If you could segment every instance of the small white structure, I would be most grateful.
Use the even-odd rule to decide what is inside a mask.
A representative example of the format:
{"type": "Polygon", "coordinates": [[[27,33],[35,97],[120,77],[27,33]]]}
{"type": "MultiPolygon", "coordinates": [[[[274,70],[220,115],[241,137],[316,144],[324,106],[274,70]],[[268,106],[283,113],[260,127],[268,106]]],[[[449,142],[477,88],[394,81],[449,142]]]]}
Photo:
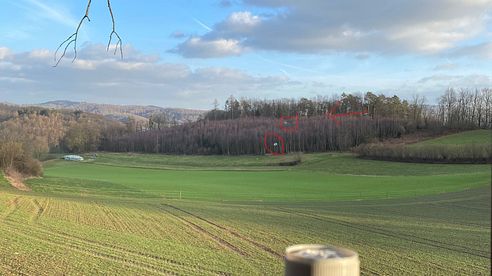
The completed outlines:
{"type": "Polygon", "coordinates": [[[64,158],[64,160],[69,161],[83,161],[84,159],[83,157],[76,155],[65,155],[64,158]]]}

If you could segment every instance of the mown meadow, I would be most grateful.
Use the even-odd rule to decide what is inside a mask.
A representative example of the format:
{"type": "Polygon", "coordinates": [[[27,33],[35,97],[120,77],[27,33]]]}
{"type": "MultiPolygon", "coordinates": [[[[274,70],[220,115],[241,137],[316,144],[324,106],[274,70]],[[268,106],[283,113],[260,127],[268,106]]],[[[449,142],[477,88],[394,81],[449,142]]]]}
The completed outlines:
{"type": "Polygon", "coordinates": [[[215,156],[181,156],[98,153],[97,159],[81,162],[45,161],[45,177],[27,180],[32,192],[15,191],[0,176],[0,275],[80,275],[101,274],[124,275],[283,275],[282,255],[286,246],[301,243],[323,243],[352,248],[360,254],[362,275],[490,275],[491,173],[489,164],[416,164],[358,159],[347,153],[305,154],[301,165],[286,167],[277,164],[295,157],[288,155],[279,157],[265,156],[219,157],[215,156]]]}
{"type": "Polygon", "coordinates": [[[426,140],[418,143],[415,145],[437,145],[441,144],[448,145],[452,145],[475,144],[492,144],[492,131],[488,129],[479,129],[477,130],[468,131],[464,132],[460,132],[455,134],[448,135],[433,139],[426,140]]]}

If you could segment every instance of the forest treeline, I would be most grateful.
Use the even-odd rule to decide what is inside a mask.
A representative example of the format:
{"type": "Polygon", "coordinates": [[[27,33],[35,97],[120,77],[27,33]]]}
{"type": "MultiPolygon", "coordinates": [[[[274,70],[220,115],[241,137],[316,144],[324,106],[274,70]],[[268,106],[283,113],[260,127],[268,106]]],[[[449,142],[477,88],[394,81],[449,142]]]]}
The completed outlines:
{"type": "Polygon", "coordinates": [[[410,101],[402,100],[398,96],[389,97],[368,92],[364,95],[342,94],[340,98],[291,99],[271,100],[243,99],[238,100],[231,96],[226,102],[224,110],[220,110],[216,107],[205,115],[204,119],[197,122],[170,128],[157,129],[128,134],[101,146],[103,150],[122,152],[132,151],[154,153],[189,154],[225,154],[230,155],[276,153],[301,151],[306,152],[320,152],[334,150],[345,150],[363,143],[372,142],[392,138],[422,130],[438,133],[451,129],[491,128],[492,124],[492,89],[472,90],[460,90],[448,89],[439,99],[439,105],[427,105],[424,97],[416,96],[410,101]],[[295,116],[299,119],[297,130],[284,132],[280,126],[281,116],[295,116]],[[343,114],[349,112],[363,112],[365,116],[345,117],[337,118],[343,122],[339,123],[329,117],[329,113],[343,114]]]}
{"type": "Polygon", "coordinates": [[[425,97],[416,95],[410,100],[403,100],[396,96],[389,97],[382,94],[378,95],[371,92],[364,94],[344,94],[337,96],[325,97],[321,96],[311,99],[304,98],[296,99],[263,100],[253,99],[237,99],[231,96],[226,100],[223,110],[218,109],[218,103],[214,104],[214,109],[205,115],[206,120],[221,120],[256,117],[274,117],[298,115],[302,117],[322,116],[329,112],[340,103],[336,110],[336,113],[367,110],[371,118],[396,118],[413,122],[417,126],[424,125],[429,121],[437,121],[443,126],[451,128],[492,128],[492,89],[488,88],[471,90],[467,89],[457,89],[449,88],[439,97],[437,105],[428,104],[425,97]]]}
{"type": "Polygon", "coordinates": [[[41,164],[37,160],[42,155],[49,152],[84,152],[97,150],[102,142],[131,132],[126,124],[106,119],[102,116],[76,111],[69,111],[55,110],[33,107],[22,107],[0,104],[0,169],[7,170],[14,170],[26,176],[38,176],[42,174],[41,164]]]}
{"type": "Polygon", "coordinates": [[[57,110],[35,107],[23,107],[0,104],[0,169],[13,168],[27,175],[40,175],[42,171],[40,164],[35,160],[46,153],[76,153],[96,151],[137,152],[183,154],[224,154],[228,155],[296,152],[319,152],[335,150],[345,150],[361,144],[399,136],[421,130],[439,132],[451,129],[492,128],[492,89],[481,90],[449,89],[440,97],[437,105],[428,105],[424,97],[416,96],[408,101],[395,96],[389,97],[368,92],[364,95],[358,94],[343,94],[339,97],[324,97],[274,100],[236,99],[231,96],[225,103],[224,109],[219,109],[218,104],[200,120],[175,126],[164,114],[157,114],[149,118],[148,122],[137,121],[130,117],[124,123],[93,114],[71,110],[57,110]],[[281,116],[298,116],[298,128],[285,131],[280,125],[281,116]],[[344,117],[333,119],[326,115],[330,113],[362,112],[364,116],[344,117]]]}
{"type": "Polygon", "coordinates": [[[202,120],[198,122],[164,129],[129,134],[101,145],[102,149],[106,151],[127,152],[167,153],[174,154],[215,154],[224,155],[263,154],[268,153],[265,144],[265,138],[268,146],[272,148],[284,146],[284,152],[320,152],[338,150],[345,150],[370,140],[375,137],[382,139],[402,135],[407,125],[398,119],[373,119],[364,117],[343,119],[343,124],[338,125],[333,121],[323,116],[315,116],[299,119],[299,127],[296,131],[282,132],[279,127],[279,120],[274,118],[255,117],[249,118],[241,118],[230,120],[202,120]],[[280,141],[269,133],[277,133],[284,139],[280,141]]]}

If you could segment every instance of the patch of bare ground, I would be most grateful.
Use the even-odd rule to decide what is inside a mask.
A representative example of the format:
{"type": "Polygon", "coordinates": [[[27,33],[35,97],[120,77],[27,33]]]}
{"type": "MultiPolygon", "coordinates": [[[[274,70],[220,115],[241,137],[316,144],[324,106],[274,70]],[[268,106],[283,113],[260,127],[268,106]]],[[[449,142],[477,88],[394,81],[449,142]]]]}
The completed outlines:
{"type": "Polygon", "coordinates": [[[23,183],[25,179],[22,174],[13,169],[6,169],[4,172],[4,176],[7,181],[15,188],[22,191],[31,191],[31,190],[28,186],[23,183]]]}

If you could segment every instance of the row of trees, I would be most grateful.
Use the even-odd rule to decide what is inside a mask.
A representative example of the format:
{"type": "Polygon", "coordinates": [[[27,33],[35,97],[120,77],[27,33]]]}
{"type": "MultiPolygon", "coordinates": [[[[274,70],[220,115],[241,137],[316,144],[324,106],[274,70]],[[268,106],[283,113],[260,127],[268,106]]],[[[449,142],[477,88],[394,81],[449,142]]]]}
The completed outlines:
{"type": "MultiPolygon", "coordinates": [[[[241,118],[233,120],[203,120],[198,122],[154,131],[138,132],[119,137],[102,147],[103,150],[121,152],[134,152],[185,154],[219,154],[230,155],[253,154],[265,154],[267,151],[265,146],[272,148],[283,145],[265,145],[265,136],[269,133],[277,133],[285,141],[284,148],[286,152],[318,152],[334,150],[345,150],[375,138],[399,137],[405,130],[405,122],[395,119],[347,118],[343,120],[342,124],[337,124],[324,116],[314,116],[307,118],[300,118],[299,127],[297,131],[285,133],[279,129],[279,121],[274,118],[241,118]]],[[[281,141],[271,141],[267,143],[281,143],[281,141]]]]}
{"type": "Polygon", "coordinates": [[[440,122],[441,122],[446,126],[452,128],[469,127],[492,128],[492,89],[471,90],[463,89],[457,90],[450,88],[440,97],[437,111],[432,115],[437,115],[440,122]]]}
{"type": "Polygon", "coordinates": [[[320,116],[330,112],[336,107],[336,113],[343,113],[353,111],[367,111],[371,118],[395,118],[410,121],[418,128],[426,127],[429,122],[436,121],[447,127],[454,128],[471,128],[475,127],[486,128],[492,128],[492,89],[487,88],[474,90],[464,89],[457,90],[449,88],[440,98],[437,106],[427,104],[424,96],[414,95],[411,100],[403,100],[396,96],[389,97],[368,92],[364,95],[360,94],[343,94],[339,97],[335,96],[330,98],[319,96],[312,99],[302,98],[298,100],[292,99],[268,100],[246,99],[237,99],[231,96],[225,102],[224,110],[219,110],[217,101],[214,105],[214,109],[205,115],[205,120],[220,120],[255,117],[278,117],[298,114],[302,117],[320,116]]]}
{"type": "Polygon", "coordinates": [[[441,163],[488,163],[492,162],[492,145],[488,144],[475,144],[453,145],[430,145],[408,146],[400,144],[395,145],[381,144],[366,144],[353,149],[360,157],[372,159],[383,160],[406,162],[418,162],[441,163]]]}
{"type": "Polygon", "coordinates": [[[32,107],[26,108],[21,108],[5,105],[0,105],[0,169],[7,170],[14,170],[29,176],[36,176],[42,173],[41,165],[36,161],[42,154],[50,152],[84,152],[97,150],[103,142],[114,139],[128,133],[128,128],[124,124],[114,121],[108,120],[101,116],[79,112],[61,111],[51,110],[32,107]]]}

